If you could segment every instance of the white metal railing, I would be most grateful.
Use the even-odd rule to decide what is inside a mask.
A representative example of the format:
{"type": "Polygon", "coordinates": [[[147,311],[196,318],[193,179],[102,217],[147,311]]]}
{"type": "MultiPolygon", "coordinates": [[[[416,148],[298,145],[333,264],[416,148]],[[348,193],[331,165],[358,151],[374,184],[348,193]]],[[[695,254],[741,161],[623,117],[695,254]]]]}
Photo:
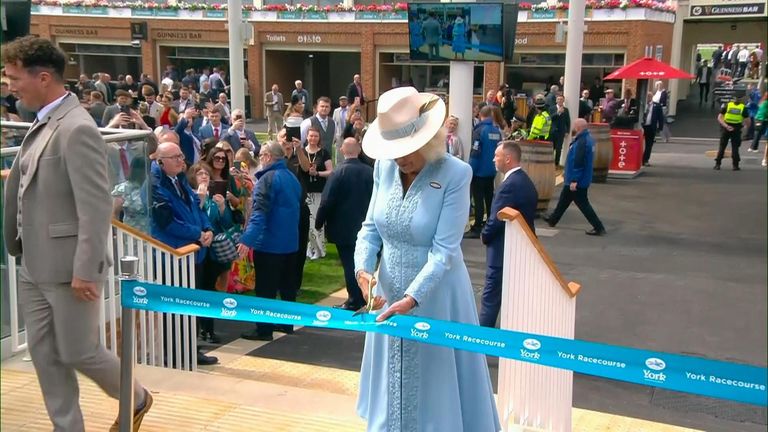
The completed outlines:
{"type": "MultiPolygon", "coordinates": [[[[505,232],[502,301],[500,320],[501,329],[573,339],[575,324],[575,297],[581,286],[575,283],[566,283],[536,237],[518,211],[507,208],[499,212],[499,218],[505,221],[505,232]]],[[[499,358],[499,366],[497,406],[504,431],[515,430],[520,426],[550,431],[571,431],[572,393],[572,371],[507,359],[499,358]]],[[[536,352],[538,340],[530,339],[521,347],[536,352]]]]}
{"type": "MultiPolygon", "coordinates": [[[[113,220],[108,248],[114,266],[109,270],[100,307],[99,327],[101,342],[111,351],[119,355],[119,348],[121,308],[120,303],[121,295],[119,281],[115,267],[123,255],[131,255],[139,258],[138,276],[145,281],[191,288],[195,288],[195,253],[197,246],[192,245],[178,249],[173,249],[122,223],[113,220]]],[[[197,371],[197,332],[196,319],[187,315],[159,313],[140,311],[132,336],[136,341],[137,362],[141,364],[185,370],[197,371]]],[[[9,318],[10,335],[3,339],[3,358],[27,350],[26,335],[19,319],[18,287],[16,258],[6,253],[8,278],[9,318]]],[[[100,128],[106,142],[145,140],[152,132],[146,131],[100,128]]],[[[31,127],[32,123],[4,122],[1,127],[25,130],[31,127]]],[[[16,156],[19,146],[0,148],[0,157],[7,158],[16,156]]]]}

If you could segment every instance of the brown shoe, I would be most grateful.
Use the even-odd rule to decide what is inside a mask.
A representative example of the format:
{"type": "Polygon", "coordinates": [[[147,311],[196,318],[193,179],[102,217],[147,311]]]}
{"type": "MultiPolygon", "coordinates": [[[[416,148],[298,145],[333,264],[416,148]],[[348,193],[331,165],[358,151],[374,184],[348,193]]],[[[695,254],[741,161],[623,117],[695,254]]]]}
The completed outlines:
{"type": "MultiPolygon", "coordinates": [[[[151,407],[153,403],[153,398],[150,392],[145,390],[145,402],[144,406],[140,409],[134,412],[133,421],[133,432],[139,431],[143,418],[148,411],[151,407]]],[[[119,432],[119,417],[115,421],[110,429],[110,432],[119,432]]]]}

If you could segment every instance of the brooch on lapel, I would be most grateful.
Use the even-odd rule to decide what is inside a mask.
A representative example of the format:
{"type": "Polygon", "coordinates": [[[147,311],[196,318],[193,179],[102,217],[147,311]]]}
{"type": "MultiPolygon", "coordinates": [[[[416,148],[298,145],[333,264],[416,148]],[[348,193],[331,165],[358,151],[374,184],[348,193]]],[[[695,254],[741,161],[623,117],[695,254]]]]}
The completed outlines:
{"type": "Polygon", "coordinates": [[[431,181],[429,184],[429,186],[435,189],[441,189],[442,187],[443,186],[439,183],[435,181],[431,181]]]}

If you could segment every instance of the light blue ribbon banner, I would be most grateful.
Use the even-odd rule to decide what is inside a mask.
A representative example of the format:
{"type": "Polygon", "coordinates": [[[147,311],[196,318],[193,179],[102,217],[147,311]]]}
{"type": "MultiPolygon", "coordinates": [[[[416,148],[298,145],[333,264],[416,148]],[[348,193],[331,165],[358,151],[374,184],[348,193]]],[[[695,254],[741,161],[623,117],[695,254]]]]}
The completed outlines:
{"type": "Polygon", "coordinates": [[[426,343],[543,365],[606,378],[763,406],[768,406],[768,368],[612,345],[497,329],[408,315],[396,315],[383,322],[376,322],[374,313],[354,316],[351,311],[319,306],[210,291],[195,290],[137,281],[122,281],[122,306],[134,309],[242,321],[332,328],[337,329],[380,333],[426,343]]]}

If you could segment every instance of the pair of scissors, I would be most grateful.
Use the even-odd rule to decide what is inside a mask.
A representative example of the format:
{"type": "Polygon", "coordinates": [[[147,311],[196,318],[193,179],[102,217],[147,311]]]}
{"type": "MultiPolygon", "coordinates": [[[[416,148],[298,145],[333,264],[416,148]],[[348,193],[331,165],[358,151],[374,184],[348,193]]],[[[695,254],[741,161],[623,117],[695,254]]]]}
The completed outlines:
{"type": "Polygon", "coordinates": [[[373,289],[376,283],[376,279],[373,276],[369,279],[367,288],[368,292],[368,299],[367,304],[356,311],[352,316],[356,316],[365,313],[371,313],[373,309],[374,305],[374,300],[373,289]]]}

